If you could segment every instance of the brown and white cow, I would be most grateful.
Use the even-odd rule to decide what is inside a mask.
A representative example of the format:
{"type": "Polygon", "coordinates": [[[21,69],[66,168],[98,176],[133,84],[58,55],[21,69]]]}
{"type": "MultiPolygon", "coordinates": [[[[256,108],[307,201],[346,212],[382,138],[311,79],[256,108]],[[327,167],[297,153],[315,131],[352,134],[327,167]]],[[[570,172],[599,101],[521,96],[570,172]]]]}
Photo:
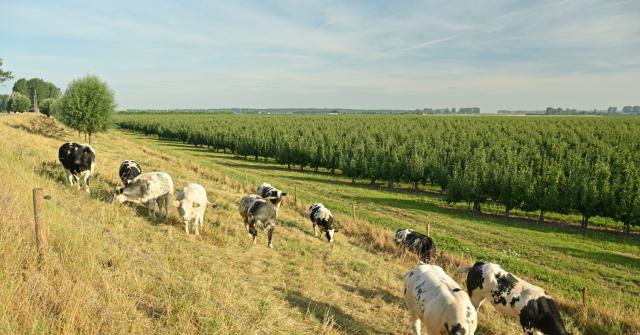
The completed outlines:
{"type": "Polygon", "coordinates": [[[405,275],[404,286],[404,294],[405,302],[409,310],[415,335],[420,335],[423,323],[429,335],[473,335],[477,326],[477,313],[466,292],[438,266],[427,264],[419,264],[405,275]]]}
{"type": "Polygon", "coordinates": [[[477,262],[471,267],[460,267],[457,272],[467,272],[467,289],[476,310],[486,297],[499,313],[519,320],[525,334],[530,335],[536,334],[557,335],[565,335],[569,334],[566,330],[564,324],[554,300],[541,288],[530,283],[506,271],[496,264],[490,263],[477,262]]]}

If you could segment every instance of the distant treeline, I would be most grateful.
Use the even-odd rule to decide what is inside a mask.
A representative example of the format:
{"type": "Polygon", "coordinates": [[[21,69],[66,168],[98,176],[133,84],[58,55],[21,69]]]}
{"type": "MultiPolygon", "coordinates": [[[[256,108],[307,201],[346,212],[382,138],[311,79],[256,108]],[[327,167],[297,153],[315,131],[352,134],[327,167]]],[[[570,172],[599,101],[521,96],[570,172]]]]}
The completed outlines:
{"type": "Polygon", "coordinates": [[[540,212],[541,221],[546,212],[581,213],[585,228],[591,216],[609,217],[624,224],[625,231],[629,231],[630,225],[640,225],[640,118],[576,118],[564,117],[542,118],[466,117],[382,116],[281,116],[147,114],[119,113],[116,123],[122,128],[253,158],[269,157],[292,168],[325,168],[333,172],[339,172],[354,179],[384,180],[391,186],[398,182],[409,182],[415,185],[428,183],[440,186],[449,202],[463,201],[472,204],[475,211],[480,211],[481,204],[491,202],[503,204],[506,216],[514,208],[540,212]]]}
{"type": "Polygon", "coordinates": [[[356,109],[334,108],[268,108],[264,109],[246,108],[230,108],[208,109],[127,109],[126,112],[158,112],[162,113],[171,112],[213,113],[232,114],[291,114],[295,115],[310,114],[476,114],[480,113],[480,107],[464,107],[460,108],[429,108],[409,110],[397,109],[356,109]]]}

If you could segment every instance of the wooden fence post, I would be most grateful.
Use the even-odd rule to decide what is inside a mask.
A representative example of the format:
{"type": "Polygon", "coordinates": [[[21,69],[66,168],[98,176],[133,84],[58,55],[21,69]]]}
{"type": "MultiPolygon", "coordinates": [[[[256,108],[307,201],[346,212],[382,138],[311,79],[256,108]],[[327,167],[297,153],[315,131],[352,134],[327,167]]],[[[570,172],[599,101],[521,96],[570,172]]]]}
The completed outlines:
{"type": "Polygon", "coordinates": [[[44,257],[45,251],[45,241],[46,239],[44,230],[43,205],[43,201],[44,199],[41,188],[34,188],[33,191],[34,218],[35,222],[36,240],[36,244],[39,256],[40,261],[42,261],[44,257]]]}
{"type": "Polygon", "coordinates": [[[295,185],[294,188],[294,201],[296,208],[298,204],[297,195],[297,185],[295,185]]]}
{"type": "Polygon", "coordinates": [[[581,289],[582,297],[582,303],[583,307],[586,307],[586,297],[587,289],[588,288],[584,287],[581,289]]]}
{"type": "Polygon", "coordinates": [[[427,226],[427,236],[430,237],[431,223],[428,223],[427,226]]]}
{"type": "Polygon", "coordinates": [[[355,204],[352,204],[352,215],[353,223],[355,224],[357,220],[356,217],[356,208],[355,204]]]}
{"type": "Polygon", "coordinates": [[[249,186],[248,185],[248,178],[246,170],[244,171],[244,175],[245,179],[244,177],[245,184],[245,187],[249,186]]]}

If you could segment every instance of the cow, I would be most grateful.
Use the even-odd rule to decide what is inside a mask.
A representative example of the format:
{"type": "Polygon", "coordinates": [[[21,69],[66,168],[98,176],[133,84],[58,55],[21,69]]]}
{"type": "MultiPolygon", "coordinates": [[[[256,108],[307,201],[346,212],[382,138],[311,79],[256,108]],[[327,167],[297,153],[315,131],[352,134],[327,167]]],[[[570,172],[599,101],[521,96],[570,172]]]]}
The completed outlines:
{"type": "Polygon", "coordinates": [[[133,179],[142,173],[141,167],[136,161],[132,160],[126,160],[121,163],[119,170],[119,176],[125,186],[132,182],[133,179]]]}
{"type": "Polygon", "coordinates": [[[154,221],[156,218],[156,211],[159,211],[161,217],[166,218],[168,214],[168,209],[173,191],[173,183],[172,179],[167,173],[161,172],[148,172],[140,175],[133,179],[131,183],[123,187],[117,188],[112,203],[115,204],[121,204],[125,202],[130,202],[145,205],[148,209],[149,217],[154,221]]]}
{"type": "Polygon", "coordinates": [[[409,310],[413,328],[415,335],[420,335],[423,322],[428,334],[463,335],[473,335],[477,326],[477,313],[467,293],[450,277],[438,266],[427,264],[419,264],[405,275],[404,286],[404,299],[409,310]]]}
{"type": "Polygon", "coordinates": [[[70,142],[62,145],[59,149],[59,160],[65,170],[67,177],[71,186],[76,184],[78,189],[80,189],[80,180],[82,180],[84,184],[84,188],[87,193],[89,192],[89,180],[95,169],[95,159],[96,157],[94,149],[88,144],[82,144],[70,142]]]}
{"type": "Polygon", "coordinates": [[[492,304],[499,313],[519,320],[525,334],[530,335],[536,334],[559,335],[568,335],[555,302],[543,289],[527,282],[506,271],[496,264],[490,263],[477,262],[471,267],[460,267],[457,272],[467,272],[467,289],[474,306],[477,310],[485,298],[489,298],[492,304]]]}
{"type": "Polygon", "coordinates": [[[267,230],[268,238],[268,247],[273,248],[272,240],[277,221],[276,207],[269,201],[257,195],[251,194],[242,198],[239,204],[239,211],[244,220],[245,226],[254,244],[256,244],[257,228],[264,230],[267,230]]]}
{"type": "Polygon", "coordinates": [[[338,232],[333,227],[333,223],[334,219],[332,214],[322,203],[317,203],[310,206],[308,211],[310,219],[313,225],[314,236],[318,237],[317,226],[320,226],[321,230],[324,232],[327,239],[331,244],[333,241],[335,232],[338,232]]]}
{"type": "Polygon", "coordinates": [[[436,251],[436,247],[432,238],[412,230],[403,228],[404,229],[398,229],[395,234],[395,242],[402,254],[403,253],[408,250],[418,255],[421,262],[430,263],[435,255],[436,251]]]}
{"type": "Polygon", "coordinates": [[[274,205],[276,210],[278,210],[283,201],[283,197],[288,194],[277,189],[271,185],[267,183],[263,183],[257,187],[257,194],[263,198],[268,200],[274,205]]]}
{"type": "Polygon", "coordinates": [[[199,235],[199,231],[202,227],[204,222],[204,216],[206,207],[209,203],[207,199],[207,195],[203,186],[191,182],[181,189],[173,205],[177,208],[180,215],[185,224],[185,230],[188,235],[189,233],[189,223],[193,222],[196,235],[199,235]]]}

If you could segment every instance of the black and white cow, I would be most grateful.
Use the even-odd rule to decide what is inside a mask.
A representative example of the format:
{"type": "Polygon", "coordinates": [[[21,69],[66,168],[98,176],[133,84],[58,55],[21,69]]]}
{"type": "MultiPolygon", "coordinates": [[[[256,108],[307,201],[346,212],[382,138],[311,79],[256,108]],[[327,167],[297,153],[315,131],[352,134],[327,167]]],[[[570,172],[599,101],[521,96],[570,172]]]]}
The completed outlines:
{"type": "Polygon", "coordinates": [[[84,187],[86,192],[89,192],[89,180],[95,169],[95,159],[96,157],[94,149],[89,145],[69,142],[62,145],[59,149],[59,160],[66,172],[67,177],[72,187],[75,183],[80,190],[80,180],[84,181],[84,187]]]}
{"type": "Polygon", "coordinates": [[[127,185],[133,181],[133,179],[142,173],[141,169],[139,165],[136,161],[132,160],[126,160],[121,163],[119,170],[119,176],[123,183],[127,185]]]}
{"type": "Polygon", "coordinates": [[[269,248],[273,248],[272,240],[274,231],[277,223],[277,216],[276,209],[272,203],[255,194],[251,194],[242,198],[239,205],[239,211],[243,219],[246,228],[252,239],[254,244],[256,244],[257,228],[264,230],[267,230],[268,238],[268,244],[269,248]]]}
{"type": "Polygon", "coordinates": [[[158,212],[162,218],[166,218],[168,214],[168,209],[173,191],[173,183],[172,179],[167,173],[161,172],[149,172],[138,176],[130,183],[123,187],[117,188],[112,202],[114,204],[121,204],[125,202],[130,202],[145,205],[148,209],[149,217],[154,220],[156,219],[156,212],[158,212]]]}
{"type": "Polygon", "coordinates": [[[333,226],[334,217],[330,211],[324,205],[320,203],[316,203],[309,207],[309,216],[311,221],[313,225],[314,235],[318,237],[317,226],[320,226],[321,230],[324,231],[326,237],[329,242],[333,242],[335,232],[338,232],[333,226]]]}
{"type": "Polygon", "coordinates": [[[423,323],[429,335],[473,335],[477,327],[477,313],[467,293],[450,277],[438,266],[427,264],[419,264],[405,275],[404,286],[404,299],[410,313],[413,328],[415,335],[420,335],[423,323]]]}
{"type": "Polygon", "coordinates": [[[257,194],[263,198],[270,201],[275,207],[277,211],[278,210],[283,200],[283,197],[288,194],[279,190],[271,185],[267,183],[263,183],[257,187],[257,194]]]}
{"type": "Polygon", "coordinates": [[[435,255],[436,251],[436,247],[433,239],[427,236],[409,229],[398,229],[395,234],[395,242],[401,252],[403,253],[408,250],[416,254],[423,263],[430,263],[435,255]]]}
{"type": "Polygon", "coordinates": [[[564,324],[554,300],[541,288],[531,284],[502,269],[498,264],[478,262],[471,267],[460,267],[457,272],[467,272],[467,289],[474,307],[478,308],[485,298],[489,299],[497,311],[503,315],[518,319],[526,335],[538,334],[555,335],[565,335],[569,334],[566,330],[564,324]]]}

